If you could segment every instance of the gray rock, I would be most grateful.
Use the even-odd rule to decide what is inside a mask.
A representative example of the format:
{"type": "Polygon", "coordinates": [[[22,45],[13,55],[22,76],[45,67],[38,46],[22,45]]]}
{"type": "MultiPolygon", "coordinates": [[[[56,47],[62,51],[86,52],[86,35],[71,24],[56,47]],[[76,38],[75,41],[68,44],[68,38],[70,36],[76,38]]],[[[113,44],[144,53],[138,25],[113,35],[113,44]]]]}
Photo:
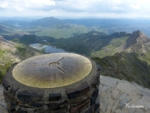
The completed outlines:
{"type": "Polygon", "coordinates": [[[115,79],[111,77],[101,76],[100,77],[100,84],[101,84],[111,87],[115,87],[119,80],[120,79],[115,79]]]}
{"type": "Polygon", "coordinates": [[[122,93],[119,98],[120,100],[124,99],[127,95],[124,93],[122,93]]]}
{"type": "Polygon", "coordinates": [[[135,113],[136,108],[130,108],[132,109],[129,108],[125,108],[130,110],[129,111],[129,113],[135,113]]]}
{"type": "Polygon", "coordinates": [[[150,99],[150,90],[147,88],[141,87],[143,86],[136,85],[134,86],[138,89],[139,93],[140,94],[144,96],[148,96],[150,99]]]}
{"type": "Polygon", "coordinates": [[[103,90],[103,92],[107,91],[108,87],[109,86],[103,86],[102,92],[103,90]]]}
{"type": "Polygon", "coordinates": [[[100,102],[100,112],[103,113],[150,113],[150,90],[139,85],[135,83],[131,83],[125,80],[120,80],[113,78],[109,77],[101,76],[100,85],[101,91],[100,96],[101,101],[100,102]],[[138,106],[142,105],[145,107],[143,108],[137,108],[134,106],[138,106]],[[134,108],[127,107],[126,108],[126,104],[130,104],[129,105],[134,108]]]}
{"type": "Polygon", "coordinates": [[[0,100],[4,100],[3,92],[3,88],[1,84],[0,86],[0,100]]]}
{"type": "Polygon", "coordinates": [[[5,101],[0,101],[0,105],[6,108],[6,105],[5,101]]]}
{"type": "Polygon", "coordinates": [[[103,85],[99,85],[99,94],[100,94],[103,88],[103,85]]]}
{"type": "Polygon", "coordinates": [[[137,95],[139,92],[134,86],[129,83],[121,82],[123,83],[118,83],[117,85],[117,89],[118,89],[123,92],[130,95],[137,95]]]}
{"type": "Polygon", "coordinates": [[[144,106],[144,109],[149,109],[150,111],[150,98],[148,97],[143,97],[134,103],[137,105],[144,106]]]}
{"type": "Polygon", "coordinates": [[[7,109],[0,105],[0,113],[8,113],[7,109]]]}
{"type": "Polygon", "coordinates": [[[146,112],[142,109],[136,109],[135,113],[144,113],[146,112]]]}
{"type": "Polygon", "coordinates": [[[126,103],[129,103],[132,99],[132,98],[127,96],[126,99],[126,103]]]}
{"type": "Polygon", "coordinates": [[[126,104],[126,99],[121,100],[119,103],[119,107],[122,108],[120,109],[125,108],[126,104]]]}
{"type": "Polygon", "coordinates": [[[114,100],[118,99],[118,98],[120,94],[120,92],[116,87],[111,94],[111,95],[114,100]]]}

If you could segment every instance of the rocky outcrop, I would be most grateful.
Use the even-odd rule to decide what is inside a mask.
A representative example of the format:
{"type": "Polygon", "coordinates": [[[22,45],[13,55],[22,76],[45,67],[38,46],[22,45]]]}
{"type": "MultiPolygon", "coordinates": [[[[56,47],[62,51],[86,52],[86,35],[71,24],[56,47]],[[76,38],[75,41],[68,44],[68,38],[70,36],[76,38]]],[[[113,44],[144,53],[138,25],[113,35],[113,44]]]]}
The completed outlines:
{"type": "Polygon", "coordinates": [[[149,42],[150,42],[150,40],[145,34],[138,30],[136,31],[134,31],[131,36],[127,39],[126,44],[126,48],[128,48],[136,44],[143,44],[149,42]]]}
{"type": "Polygon", "coordinates": [[[6,105],[3,94],[3,88],[1,84],[0,86],[0,113],[8,113],[6,107],[6,105]]]}
{"type": "Polygon", "coordinates": [[[150,90],[146,88],[144,88],[135,83],[131,83],[124,80],[121,80],[114,78],[104,76],[100,76],[100,80],[99,93],[100,99],[98,99],[100,103],[100,113],[150,113],[150,90]]]}
{"type": "Polygon", "coordinates": [[[150,52],[150,40],[145,34],[140,31],[134,31],[131,36],[127,39],[126,44],[124,48],[125,48],[125,51],[130,52],[134,52],[140,54],[145,54],[150,52]]]}

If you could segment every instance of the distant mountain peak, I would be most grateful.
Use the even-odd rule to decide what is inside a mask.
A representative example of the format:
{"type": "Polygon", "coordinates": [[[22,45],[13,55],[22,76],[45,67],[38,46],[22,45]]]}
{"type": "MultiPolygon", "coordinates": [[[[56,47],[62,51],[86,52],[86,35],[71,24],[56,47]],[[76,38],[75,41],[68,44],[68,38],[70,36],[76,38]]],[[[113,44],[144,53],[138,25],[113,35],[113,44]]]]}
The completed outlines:
{"type": "Polygon", "coordinates": [[[131,36],[127,39],[126,44],[126,48],[125,46],[126,49],[132,46],[137,45],[141,45],[146,43],[150,41],[150,40],[145,34],[138,30],[136,31],[134,31],[131,36]]]}
{"type": "Polygon", "coordinates": [[[53,17],[47,17],[43,18],[38,20],[60,20],[60,19],[53,17]]]}
{"type": "Polygon", "coordinates": [[[31,24],[33,25],[46,27],[50,27],[58,25],[63,25],[67,23],[62,20],[52,17],[44,17],[46,18],[39,19],[35,21],[34,20],[31,24]]]}

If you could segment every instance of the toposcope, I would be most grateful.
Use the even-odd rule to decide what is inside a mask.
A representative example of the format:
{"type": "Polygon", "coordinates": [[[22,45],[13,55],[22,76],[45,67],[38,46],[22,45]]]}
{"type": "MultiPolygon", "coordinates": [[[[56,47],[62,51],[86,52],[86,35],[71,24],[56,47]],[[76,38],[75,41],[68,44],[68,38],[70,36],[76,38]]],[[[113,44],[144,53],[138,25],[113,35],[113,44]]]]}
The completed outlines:
{"type": "Polygon", "coordinates": [[[49,54],[32,57],[12,66],[9,70],[7,74],[3,77],[2,84],[4,88],[4,95],[7,106],[8,111],[11,113],[99,113],[99,102],[97,99],[99,90],[98,88],[99,82],[100,70],[95,62],[89,58],[78,54],[70,53],[52,53],[54,54],[49,54]]]}

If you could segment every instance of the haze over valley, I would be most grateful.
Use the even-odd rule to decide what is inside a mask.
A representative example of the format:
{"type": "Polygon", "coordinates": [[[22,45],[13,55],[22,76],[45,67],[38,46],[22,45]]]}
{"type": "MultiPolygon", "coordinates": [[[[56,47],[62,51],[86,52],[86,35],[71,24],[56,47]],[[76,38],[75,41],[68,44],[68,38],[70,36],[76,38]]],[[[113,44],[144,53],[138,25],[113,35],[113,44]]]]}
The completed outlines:
{"type": "Polygon", "coordinates": [[[59,19],[52,17],[47,17],[42,19],[32,20],[10,20],[12,19],[5,20],[1,20],[0,25],[0,32],[1,38],[0,43],[1,47],[0,52],[1,57],[0,58],[1,62],[0,67],[1,77],[5,74],[10,66],[14,63],[30,57],[32,56],[54,52],[58,52],[59,49],[63,52],[71,52],[76,53],[90,57],[96,61],[101,67],[101,73],[102,75],[115,77],[121,79],[125,79],[129,81],[133,81],[139,84],[149,88],[150,86],[150,70],[149,72],[150,64],[150,56],[149,58],[150,50],[150,41],[148,33],[149,28],[147,23],[150,21],[144,22],[140,20],[116,19],[59,19]],[[31,48],[31,44],[40,44],[36,47],[31,48]],[[51,51],[46,52],[45,47],[50,47],[51,51]],[[36,48],[38,47],[41,49],[36,48]]]}

